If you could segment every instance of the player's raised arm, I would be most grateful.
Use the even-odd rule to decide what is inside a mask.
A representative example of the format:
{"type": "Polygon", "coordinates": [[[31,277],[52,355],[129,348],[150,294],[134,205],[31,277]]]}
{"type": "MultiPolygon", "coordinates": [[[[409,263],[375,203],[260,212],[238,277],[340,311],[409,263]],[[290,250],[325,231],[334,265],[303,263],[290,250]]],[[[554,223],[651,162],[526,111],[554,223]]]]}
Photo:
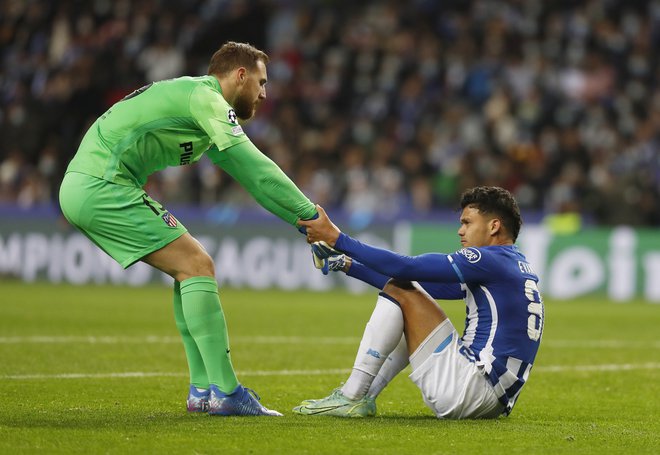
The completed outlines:
{"type": "MultiPolygon", "coordinates": [[[[342,232],[330,219],[323,208],[317,204],[318,218],[313,220],[299,220],[298,225],[307,229],[307,241],[313,244],[312,250],[326,251],[325,255],[317,253],[315,254],[327,257],[339,253],[344,253],[352,259],[354,263],[349,270],[353,269],[353,276],[376,287],[381,287],[389,278],[440,283],[460,283],[460,278],[452,266],[447,254],[429,253],[417,256],[409,256],[401,255],[391,251],[362,243],[342,232]]],[[[459,287],[451,286],[447,288],[438,288],[438,298],[462,298],[459,287]]]]}
{"type": "Polygon", "coordinates": [[[401,255],[391,251],[364,244],[342,232],[329,218],[323,208],[317,204],[318,218],[313,220],[299,220],[298,225],[306,229],[308,242],[323,242],[357,260],[372,270],[387,277],[407,280],[458,283],[460,278],[453,269],[449,260],[445,254],[431,253],[413,257],[401,255]]]}

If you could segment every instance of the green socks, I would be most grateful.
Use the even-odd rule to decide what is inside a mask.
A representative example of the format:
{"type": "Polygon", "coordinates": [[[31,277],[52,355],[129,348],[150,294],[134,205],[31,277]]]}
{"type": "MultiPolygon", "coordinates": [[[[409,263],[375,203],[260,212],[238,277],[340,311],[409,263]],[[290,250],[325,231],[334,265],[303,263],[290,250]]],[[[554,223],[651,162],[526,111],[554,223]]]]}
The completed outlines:
{"type": "Polygon", "coordinates": [[[180,282],[174,281],[174,292],[173,303],[176,326],[181,336],[189,368],[190,378],[190,383],[198,388],[208,389],[209,383],[205,366],[199,350],[187,326],[183,311],[180,289],[180,282]]]}
{"type": "Polygon", "coordinates": [[[174,309],[177,326],[182,337],[189,366],[192,385],[201,388],[206,388],[211,384],[215,384],[222,392],[230,393],[239,385],[231,361],[226,325],[218,294],[217,282],[212,277],[194,277],[182,281],[179,286],[175,283],[174,309]],[[180,305],[177,304],[177,294],[181,295],[179,299],[180,305]]]}

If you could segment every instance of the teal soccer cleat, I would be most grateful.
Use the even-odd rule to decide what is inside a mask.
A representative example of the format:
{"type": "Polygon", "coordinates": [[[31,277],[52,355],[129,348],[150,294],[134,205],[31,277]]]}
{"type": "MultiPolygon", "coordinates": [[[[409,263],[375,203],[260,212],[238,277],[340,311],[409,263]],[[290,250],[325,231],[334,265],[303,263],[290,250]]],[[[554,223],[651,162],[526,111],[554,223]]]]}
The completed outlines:
{"type": "Polygon", "coordinates": [[[259,402],[260,398],[253,390],[246,388],[239,384],[233,392],[226,394],[219,390],[217,386],[211,384],[210,388],[209,409],[208,411],[209,415],[229,416],[282,416],[282,414],[276,411],[267,409],[259,402]]]}
{"type": "Polygon", "coordinates": [[[191,413],[203,413],[208,412],[209,404],[210,390],[199,391],[195,386],[191,385],[189,391],[187,402],[187,411],[191,413]]]}
{"type": "Polygon", "coordinates": [[[321,415],[341,417],[371,417],[376,415],[376,406],[375,399],[370,397],[365,397],[356,400],[352,400],[344,396],[340,388],[336,388],[328,397],[317,400],[305,400],[298,406],[293,409],[294,413],[302,415],[321,415]]]}

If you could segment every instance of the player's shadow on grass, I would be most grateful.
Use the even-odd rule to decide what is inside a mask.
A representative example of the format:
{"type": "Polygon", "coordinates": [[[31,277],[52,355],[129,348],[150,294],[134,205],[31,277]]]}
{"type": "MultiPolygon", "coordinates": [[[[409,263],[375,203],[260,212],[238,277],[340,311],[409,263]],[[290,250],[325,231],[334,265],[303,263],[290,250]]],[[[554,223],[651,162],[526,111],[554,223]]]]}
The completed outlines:
{"type": "Polygon", "coordinates": [[[347,426],[354,427],[358,426],[371,427],[375,425],[396,426],[417,426],[433,428],[440,426],[482,426],[486,424],[501,424],[504,419],[459,420],[441,420],[432,415],[408,414],[399,413],[379,415],[375,417],[362,419],[325,416],[310,417],[287,414],[282,418],[218,417],[185,414],[178,411],[168,411],[147,413],[131,412],[99,412],[99,410],[78,412],[68,410],[64,412],[46,411],[0,417],[0,426],[19,429],[25,428],[87,429],[114,428],[120,430],[141,431],[166,426],[171,429],[197,427],[204,427],[214,423],[224,422],[229,427],[236,425],[260,426],[265,424],[271,426],[294,426],[300,428],[306,428],[331,425],[338,428],[347,426]]]}
{"type": "Polygon", "coordinates": [[[437,425],[438,423],[447,424],[469,425],[473,424],[482,425],[486,422],[500,422],[507,419],[465,419],[461,420],[447,419],[439,419],[432,415],[407,414],[399,413],[388,414],[384,413],[376,416],[374,418],[366,419],[365,420],[389,422],[394,422],[404,423],[417,422],[421,423],[426,422],[437,425]]]}

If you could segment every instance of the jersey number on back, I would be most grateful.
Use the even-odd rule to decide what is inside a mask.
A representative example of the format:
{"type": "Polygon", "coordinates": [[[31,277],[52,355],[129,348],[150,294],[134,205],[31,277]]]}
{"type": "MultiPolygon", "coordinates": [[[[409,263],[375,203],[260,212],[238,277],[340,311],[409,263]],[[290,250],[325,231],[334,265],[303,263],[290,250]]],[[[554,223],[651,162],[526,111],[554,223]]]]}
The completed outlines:
{"type": "Polygon", "coordinates": [[[538,341],[541,337],[543,326],[543,308],[539,291],[536,282],[530,279],[525,281],[525,295],[530,302],[527,309],[529,313],[527,331],[529,338],[534,341],[538,341]]]}

